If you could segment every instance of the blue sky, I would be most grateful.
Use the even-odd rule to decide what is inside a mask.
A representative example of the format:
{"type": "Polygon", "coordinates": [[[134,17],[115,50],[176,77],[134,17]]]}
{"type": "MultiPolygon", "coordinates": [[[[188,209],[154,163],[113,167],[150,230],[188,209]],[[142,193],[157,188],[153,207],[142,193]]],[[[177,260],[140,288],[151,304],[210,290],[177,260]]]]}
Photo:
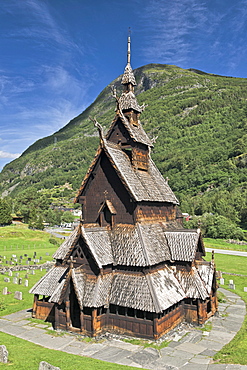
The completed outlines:
{"type": "Polygon", "coordinates": [[[132,67],[136,68],[149,63],[158,63],[173,64],[183,68],[196,68],[206,72],[237,77],[247,77],[246,63],[247,57],[247,0],[148,0],[1,0],[0,9],[0,169],[23,152],[27,147],[40,138],[50,135],[62,127],[92,103],[103,88],[123,72],[126,62],[126,53],[128,28],[131,27],[132,47],[131,61],[132,67]]]}

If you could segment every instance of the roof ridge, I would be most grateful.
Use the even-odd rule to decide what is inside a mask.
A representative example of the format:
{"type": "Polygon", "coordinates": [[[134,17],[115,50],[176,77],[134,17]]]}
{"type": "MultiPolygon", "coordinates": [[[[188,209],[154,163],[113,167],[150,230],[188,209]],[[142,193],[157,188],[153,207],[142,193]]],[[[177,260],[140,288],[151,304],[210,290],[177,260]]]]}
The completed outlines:
{"type": "Polygon", "coordinates": [[[145,274],[145,275],[148,285],[152,298],[154,306],[156,313],[158,313],[162,311],[162,309],[159,303],[158,297],[157,297],[155,289],[153,286],[152,280],[150,275],[149,273],[145,274]]]}
{"type": "Polygon", "coordinates": [[[141,244],[144,256],[144,258],[145,258],[148,265],[151,265],[151,262],[150,262],[148,254],[146,248],[142,233],[141,226],[138,222],[136,225],[137,232],[139,237],[140,243],[141,244]]]}

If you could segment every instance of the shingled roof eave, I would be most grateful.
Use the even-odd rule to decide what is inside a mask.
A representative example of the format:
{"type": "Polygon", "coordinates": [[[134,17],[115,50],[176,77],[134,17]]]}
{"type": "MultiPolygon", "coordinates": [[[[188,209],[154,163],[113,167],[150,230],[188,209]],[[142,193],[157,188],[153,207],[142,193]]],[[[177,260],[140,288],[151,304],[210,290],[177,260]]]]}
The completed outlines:
{"type": "MultiPolygon", "coordinates": [[[[117,113],[106,135],[106,137],[107,141],[116,123],[119,118],[123,124],[125,128],[128,132],[131,138],[134,142],[143,144],[153,148],[153,145],[151,141],[148,137],[146,133],[145,133],[147,137],[147,140],[138,140],[133,134],[129,126],[130,124],[128,120],[121,111],[118,113],[117,113]]],[[[138,124],[141,125],[141,123],[138,119],[138,124]]]]}

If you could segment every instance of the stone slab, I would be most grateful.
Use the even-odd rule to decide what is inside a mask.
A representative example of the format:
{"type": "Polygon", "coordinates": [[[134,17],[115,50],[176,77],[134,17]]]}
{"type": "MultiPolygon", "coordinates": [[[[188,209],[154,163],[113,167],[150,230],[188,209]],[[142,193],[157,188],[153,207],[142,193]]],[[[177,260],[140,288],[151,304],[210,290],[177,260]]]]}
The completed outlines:
{"type": "Polygon", "coordinates": [[[137,353],[133,354],[129,357],[132,361],[137,363],[141,365],[145,368],[149,365],[148,364],[153,362],[159,358],[159,352],[156,350],[151,352],[150,349],[152,348],[146,348],[137,353]]]}
{"type": "Polygon", "coordinates": [[[97,352],[90,357],[97,359],[110,362],[114,362],[118,360],[120,360],[129,356],[132,354],[130,351],[124,350],[120,348],[108,346],[102,350],[97,352]]]}
{"type": "Polygon", "coordinates": [[[178,346],[177,349],[180,350],[191,353],[192,354],[198,354],[206,350],[206,349],[207,348],[200,344],[196,344],[187,342],[188,343],[183,343],[178,346]]]}

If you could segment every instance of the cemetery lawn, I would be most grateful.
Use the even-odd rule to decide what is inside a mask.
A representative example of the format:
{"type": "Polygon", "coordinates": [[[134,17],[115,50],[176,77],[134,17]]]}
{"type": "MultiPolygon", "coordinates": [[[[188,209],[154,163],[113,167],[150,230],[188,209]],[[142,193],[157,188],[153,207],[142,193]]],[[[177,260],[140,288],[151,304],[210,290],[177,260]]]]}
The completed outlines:
{"type": "MultiPolygon", "coordinates": [[[[235,285],[236,289],[231,291],[239,295],[244,301],[247,306],[247,292],[244,292],[244,287],[247,287],[247,257],[231,256],[227,255],[215,254],[215,261],[217,270],[228,272],[233,275],[223,274],[222,276],[225,280],[225,285],[221,285],[222,288],[228,289],[229,280],[233,280],[235,285]],[[237,276],[233,274],[239,274],[246,276],[237,276]]],[[[214,360],[218,363],[225,363],[247,365],[247,314],[241,328],[231,342],[226,345],[214,356],[214,360]]],[[[211,260],[211,254],[207,252],[207,260],[211,260]]]]}
{"type": "MultiPolygon", "coordinates": [[[[46,273],[46,269],[41,270],[35,270],[35,275],[28,273],[28,279],[24,278],[28,271],[13,271],[13,275],[14,276],[10,277],[7,272],[5,275],[0,275],[0,315],[3,316],[22,310],[32,308],[34,296],[28,292],[34,284],[46,273]],[[22,282],[20,285],[12,283],[16,273],[19,273],[19,277],[16,279],[22,278],[22,282]],[[14,298],[15,291],[19,291],[22,292],[22,300],[18,300],[14,298]],[[5,295],[1,295],[4,287],[7,287],[9,294],[5,295]],[[3,278],[9,278],[11,282],[5,282],[3,278]],[[25,280],[28,280],[28,287],[24,286],[25,280]]],[[[31,311],[30,316],[31,318],[31,311]]]]}
{"type": "Polygon", "coordinates": [[[243,251],[247,252],[247,244],[245,245],[241,245],[237,244],[227,243],[225,240],[221,239],[203,238],[204,244],[206,248],[211,248],[228,250],[243,251]]]}
{"type": "MultiPolygon", "coordinates": [[[[9,260],[12,256],[12,253],[18,257],[26,254],[31,258],[36,250],[37,255],[38,259],[41,255],[44,258],[42,262],[51,261],[53,253],[54,253],[63,240],[56,238],[48,233],[44,231],[34,230],[29,229],[26,224],[22,224],[18,225],[13,225],[2,227],[0,227],[0,255],[6,257],[5,260],[9,260]],[[54,243],[57,242],[57,246],[51,243],[51,239],[54,243]],[[49,252],[49,256],[46,256],[46,252],[49,252]]],[[[4,266],[5,262],[2,257],[2,263],[4,266]]]]}
{"type": "Polygon", "coordinates": [[[53,365],[58,367],[62,370],[73,370],[77,369],[98,370],[122,370],[126,369],[131,370],[136,370],[136,368],[105,362],[87,357],[83,357],[76,355],[68,354],[64,352],[60,351],[51,350],[16,337],[0,332],[0,343],[5,345],[9,353],[8,360],[9,358],[9,364],[0,363],[0,367],[5,367],[9,365],[11,369],[16,370],[38,369],[40,361],[45,361],[53,365]]]}

